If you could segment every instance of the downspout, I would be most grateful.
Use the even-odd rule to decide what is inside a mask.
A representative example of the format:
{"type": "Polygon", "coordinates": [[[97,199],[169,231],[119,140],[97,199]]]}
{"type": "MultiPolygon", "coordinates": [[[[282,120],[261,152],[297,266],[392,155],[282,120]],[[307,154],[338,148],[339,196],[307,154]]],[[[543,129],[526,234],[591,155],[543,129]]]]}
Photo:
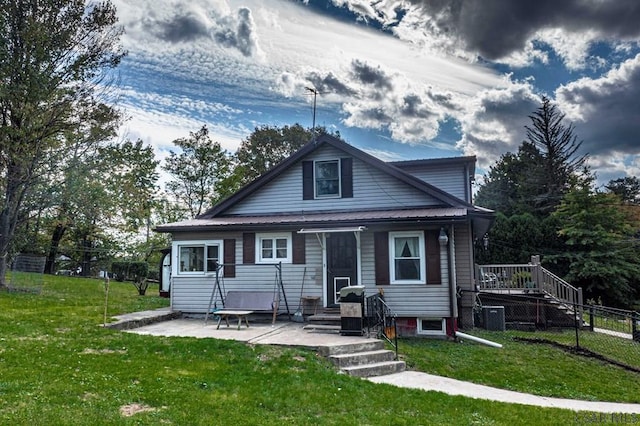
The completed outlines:
{"type": "Polygon", "coordinates": [[[448,260],[447,258],[449,272],[448,275],[450,294],[450,310],[451,332],[451,337],[455,337],[457,330],[457,315],[458,317],[457,308],[457,294],[455,286],[456,276],[455,278],[454,261],[455,245],[454,230],[452,226],[449,227],[450,243],[448,249],[448,260]]]}

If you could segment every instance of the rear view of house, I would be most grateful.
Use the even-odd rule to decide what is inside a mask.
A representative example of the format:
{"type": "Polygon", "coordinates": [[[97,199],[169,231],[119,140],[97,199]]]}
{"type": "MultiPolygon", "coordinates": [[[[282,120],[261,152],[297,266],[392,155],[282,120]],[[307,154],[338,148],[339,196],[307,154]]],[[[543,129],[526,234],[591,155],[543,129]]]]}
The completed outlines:
{"type": "MultiPolygon", "coordinates": [[[[216,266],[222,263],[220,292],[272,290],[294,307],[298,305],[300,295],[316,297],[323,308],[337,305],[341,287],[363,285],[367,295],[380,294],[398,317],[399,332],[403,335],[445,335],[459,325],[471,326],[474,282],[473,241],[485,234],[495,217],[492,211],[471,204],[471,183],[475,170],[475,157],[393,162],[384,162],[338,139],[324,135],[306,145],[274,168],[197,218],[158,226],[157,231],[172,234],[170,298],[172,309],[188,313],[206,313],[212,301],[216,266]]],[[[280,309],[287,309],[281,300],[280,309]]]]}

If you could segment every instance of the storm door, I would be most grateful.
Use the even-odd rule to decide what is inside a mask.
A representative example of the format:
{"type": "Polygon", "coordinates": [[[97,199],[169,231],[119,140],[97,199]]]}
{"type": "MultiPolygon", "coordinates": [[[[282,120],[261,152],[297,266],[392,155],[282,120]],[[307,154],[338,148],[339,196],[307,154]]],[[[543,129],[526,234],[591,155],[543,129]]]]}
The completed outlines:
{"type": "Polygon", "coordinates": [[[358,285],[357,281],[357,248],[355,236],[353,232],[326,233],[327,279],[327,307],[333,307],[338,306],[337,304],[339,297],[341,287],[358,285]]]}

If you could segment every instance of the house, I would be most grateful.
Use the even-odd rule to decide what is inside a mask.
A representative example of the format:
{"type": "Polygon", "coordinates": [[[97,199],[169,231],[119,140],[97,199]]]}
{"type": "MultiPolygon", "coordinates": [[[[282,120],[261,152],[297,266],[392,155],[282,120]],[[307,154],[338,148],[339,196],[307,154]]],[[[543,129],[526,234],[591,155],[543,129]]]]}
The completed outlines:
{"type": "Polygon", "coordinates": [[[475,170],[475,157],[469,157],[391,162],[384,162],[334,137],[322,135],[257,179],[197,218],[158,226],[156,231],[172,234],[171,267],[171,307],[186,313],[207,313],[213,296],[216,262],[223,263],[221,294],[230,290],[263,291],[276,287],[279,272],[283,283],[282,290],[290,306],[297,307],[301,294],[319,297],[321,307],[337,306],[340,289],[345,286],[364,285],[367,296],[380,293],[397,316],[399,335],[444,335],[453,331],[459,322],[471,326],[473,294],[464,290],[474,290],[474,239],[483,237],[493,222],[494,212],[471,204],[471,183],[475,170]]]}

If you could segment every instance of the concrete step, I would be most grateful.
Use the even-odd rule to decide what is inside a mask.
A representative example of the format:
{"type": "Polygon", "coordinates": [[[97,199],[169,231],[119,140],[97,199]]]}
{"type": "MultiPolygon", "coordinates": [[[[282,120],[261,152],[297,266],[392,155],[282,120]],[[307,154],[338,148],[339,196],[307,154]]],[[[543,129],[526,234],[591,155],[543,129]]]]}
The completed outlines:
{"type": "Polygon", "coordinates": [[[347,374],[356,377],[370,377],[386,375],[405,371],[406,365],[404,361],[384,361],[386,362],[373,363],[364,365],[345,367],[340,370],[347,374]]]}
{"type": "Polygon", "coordinates": [[[312,322],[331,322],[340,323],[341,319],[340,314],[326,313],[322,312],[324,313],[320,313],[307,317],[307,321],[312,322]]]}
{"type": "Polygon", "coordinates": [[[336,325],[316,324],[308,324],[303,327],[304,330],[314,331],[318,331],[334,333],[339,333],[341,329],[341,325],[336,325]]]}
{"type": "Polygon", "coordinates": [[[362,352],[379,350],[384,349],[384,342],[377,340],[369,340],[361,342],[353,343],[347,343],[338,345],[324,346],[319,348],[319,354],[323,356],[328,357],[334,355],[350,353],[362,352]]]}
{"type": "Polygon", "coordinates": [[[332,355],[328,357],[330,361],[340,368],[362,365],[380,363],[382,362],[393,361],[395,357],[395,353],[393,351],[382,349],[383,350],[367,351],[332,355]]]}

